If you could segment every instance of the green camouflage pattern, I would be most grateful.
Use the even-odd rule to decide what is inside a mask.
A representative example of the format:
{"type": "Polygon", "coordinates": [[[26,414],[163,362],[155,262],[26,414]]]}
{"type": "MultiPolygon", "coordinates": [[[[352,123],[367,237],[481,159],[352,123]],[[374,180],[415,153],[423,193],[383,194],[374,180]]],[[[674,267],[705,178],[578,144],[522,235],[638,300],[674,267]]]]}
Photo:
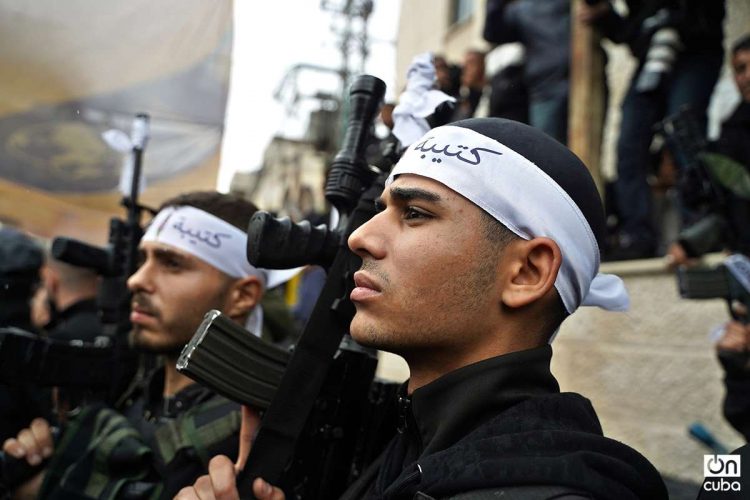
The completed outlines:
{"type": "Polygon", "coordinates": [[[701,153],[699,157],[709,171],[714,180],[723,187],[742,199],[750,200],[750,174],[742,164],[724,155],[713,153],[701,153]]]}
{"type": "Polygon", "coordinates": [[[121,494],[127,483],[145,481],[152,483],[137,498],[158,498],[160,491],[155,481],[151,465],[153,454],[138,433],[122,415],[102,405],[93,405],[85,408],[71,420],[60,440],[48,468],[39,498],[92,498],[103,499],[126,498],[130,496],[121,494]]]}
{"type": "Polygon", "coordinates": [[[189,409],[182,415],[159,426],[154,435],[157,449],[152,449],[123,415],[103,405],[86,406],[66,427],[57,445],[38,498],[45,499],[158,499],[164,492],[164,479],[171,471],[180,470],[182,462],[174,459],[182,452],[190,450],[188,455],[197,457],[205,468],[212,457],[223,450],[218,446],[228,440],[238,441],[241,417],[236,405],[218,395],[189,409]]]}

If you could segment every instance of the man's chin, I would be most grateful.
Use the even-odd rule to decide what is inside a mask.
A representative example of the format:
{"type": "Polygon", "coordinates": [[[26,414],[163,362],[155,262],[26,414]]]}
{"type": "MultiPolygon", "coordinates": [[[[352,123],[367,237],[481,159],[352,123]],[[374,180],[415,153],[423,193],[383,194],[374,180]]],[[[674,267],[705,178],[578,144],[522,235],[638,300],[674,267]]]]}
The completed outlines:
{"type": "Polygon", "coordinates": [[[363,321],[356,322],[356,320],[352,322],[350,329],[350,334],[355,341],[360,345],[364,347],[374,348],[379,350],[390,351],[393,347],[385,335],[373,325],[363,321]]]}
{"type": "Polygon", "coordinates": [[[140,352],[149,354],[162,355],[168,357],[178,357],[181,352],[184,345],[161,341],[148,331],[135,328],[130,334],[129,344],[135,349],[140,352]]]}

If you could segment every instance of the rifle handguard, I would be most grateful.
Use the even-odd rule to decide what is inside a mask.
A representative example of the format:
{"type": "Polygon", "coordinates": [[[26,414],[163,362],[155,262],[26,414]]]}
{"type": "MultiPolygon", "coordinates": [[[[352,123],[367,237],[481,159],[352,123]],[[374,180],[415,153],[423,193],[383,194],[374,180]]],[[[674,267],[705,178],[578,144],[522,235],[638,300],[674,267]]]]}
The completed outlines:
{"type": "Polygon", "coordinates": [[[286,350],[265,342],[216,310],[208,312],[190,342],[186,345],[177,361],[177,370],[218,393],[236,402],[263,410],[267,409],[275,393],[290,357],[290,353],[286,350]]]}

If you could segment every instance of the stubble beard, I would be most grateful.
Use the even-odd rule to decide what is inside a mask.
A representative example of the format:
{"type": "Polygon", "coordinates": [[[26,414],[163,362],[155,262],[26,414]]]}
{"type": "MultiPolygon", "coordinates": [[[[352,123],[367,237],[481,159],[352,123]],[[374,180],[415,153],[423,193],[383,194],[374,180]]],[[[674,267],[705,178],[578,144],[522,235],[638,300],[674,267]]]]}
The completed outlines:
{"type": "MultiPolygon", "coordinates": [[[[438,289],[423,288],[415,290],[402,300],[399,306],[402,311],[407,312],[421,309],[425,302],[441,296],[446,305],[433,313],[430,318],[418,318],[414,321],[397,322],[378,321],[371,318],[362,320],[364,324],[355,326],[357,331],[355,339],[359,344],[407,357],[414,354],[435,349],[454,342],[457,335],[462,335],[460,318],[487,313],[482,308],[482,304],[495,280],[496,266],[498,254],[496,249],[487,246],[478,255],[475,265],[462,274],[454,274],[447,278],[438,289]],[[459,312],[449,303],[461,303],[459,312]]],[[[378,270],[375,263],[368,261],[361,268],[380,278],[385,294],[390,290],[390,282],[385,274],[378,270]]],[[[356,325],[356,318],[352,324],[356,325]]]]}
{"type": "Polygon", "coordinates": [[[170,358],[177,358],[181,352],[186,342],[171,339],[167,339],[163,341],[159,341],[159,339],[150,339],[140,326],[134,326],[130,334],[130,345],[140,352],[150,354],[161,355],[170,358]]]}

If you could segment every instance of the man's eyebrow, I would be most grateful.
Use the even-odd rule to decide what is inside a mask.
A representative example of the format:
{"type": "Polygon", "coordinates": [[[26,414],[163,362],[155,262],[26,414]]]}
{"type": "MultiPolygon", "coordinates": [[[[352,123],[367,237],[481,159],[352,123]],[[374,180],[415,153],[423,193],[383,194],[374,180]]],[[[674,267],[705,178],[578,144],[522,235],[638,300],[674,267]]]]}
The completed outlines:
{"type": "Polygon", "coordinates": [[[156,258],[161,259],[169,259],[176,260],[180,262],[184,262],[188,260],[187,256],[179,252],[174,251],[170,249],[164,248],[154,248],[152,252],[156,258]]]}
{"type": "Polygon", "coordinates": [[[405,201],[420,200],[432,202],[441,202],[442,198],[436,193],[426,190],[417,188],[392,187],[390,190],[390,196],[401,201],[405,201]]]}

